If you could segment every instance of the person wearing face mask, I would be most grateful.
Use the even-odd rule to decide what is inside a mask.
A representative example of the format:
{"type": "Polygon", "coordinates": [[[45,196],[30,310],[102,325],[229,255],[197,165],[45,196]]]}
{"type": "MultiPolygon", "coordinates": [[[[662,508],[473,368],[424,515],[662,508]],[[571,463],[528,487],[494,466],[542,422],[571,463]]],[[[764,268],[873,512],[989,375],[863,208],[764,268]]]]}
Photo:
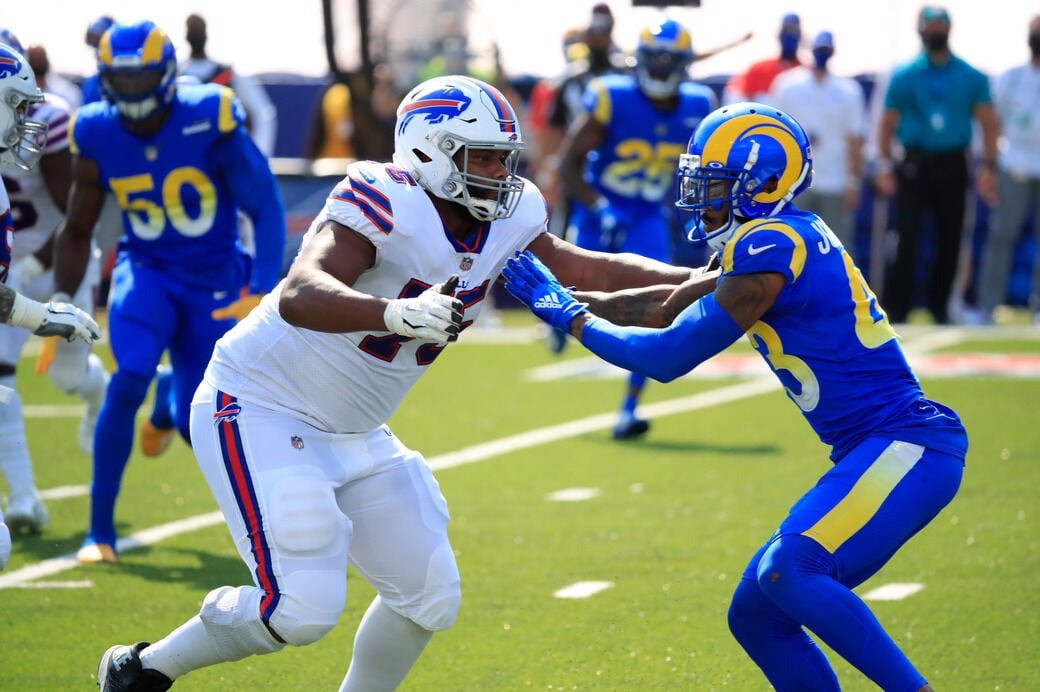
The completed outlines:
{"type": "Polygon", "coordinates": [[[799,15],[792,13],[783,15],[779,34],[780,56],[754,62],[745,72],[734,75],[724,87],[722,102],[728,104],[746,101],[769,102],[771,89],[774,79],[783,72],[801,64],[798,55],[801,38],[801,28],[799,15]]]}
{"type": "Polygon", "coordinates": [[[823,217],[853,257],[853,215],[859,204],[861,183],[866,106],[863,90],[855,80],[831,73],[828,64],[835,51],[834,37],[830,31],[821,31],[813,43],[814,65],[796,67],[778,76],[771,89],[771,103],[796,118],[807,131],[812,146],[815,172],[812,186],[799,196],[799,207],[812,211],[823,217]]]}
{"type": "Polygon", "coordinates": [[[884,108],[878,132],[875,188],[884,197],[895,195],[895,228],[898,239],[897,251],[885,277],[883,297],[891,322],[905,323],[917,297],[917,275],[920,267],[919,244],[925,212],[930,212],[934,222],[934,250],[931,266],[927,267],[926,306],[936,324],[946,324],[950,322],[948,306],[958,263],[965,217],[966,196],[972,176],[968,158],[975,120],[982,131],[982,155],[974,182],[981,198],[992,206],[996,201],[995,173],[999,124],[994,111],[987,76],[950,51],[948,40],[951,22],[946,8],[926,5],[920,12],[917,24],[923,50],[915,59],[895,69],[884,97],[884,108]],[[893,162],[896,140],[904,152],[899,163],[893,162]]]}
{"type": "MultiPolygon", "coordinates": [[[[573,201],[559,187],[557,174],[558,152],[566,130],[584,111],[582,101],[585,88],[593,78],[609,74],[623,74],[629,72],[622,53],[612,39],[614,20],[611,10],[604,2],[593,6],[589,24],[574,43],[578,46],[573,60],[569,62],[566,76],[559,82],[547,111],[548,116],[541,143],[541,165],[536,177],[542,180],[550,199],[557,200],[550,213],[550,230],[559,237],[563,237],[573,201]]],[[[557,350],[550,341],[550,348],[557,350]]]]}
{"type": "MultiPolygon", "coordinates": [[[[994,107],[1001,123],[1006,146],[1000,152],[997,163],[997,191],[1000,205],[991,211],[989,230],[982,257],[978,291],[979,322],[992,324],[994,308],[1005,300],[1012,263],[1012,258],[1019,232],[1032,206],[1033,212],[1033,231],[1040,239],[1040,15],[1035,15],[1029,23],[1028,43],[1031,55],[1029,60],[1002,73],[993,84],[994,107]]],[[[1040,325],[1040,254],[1034,262],[1029,304],[1035,315],[1034,321],[1040,325]]]]}

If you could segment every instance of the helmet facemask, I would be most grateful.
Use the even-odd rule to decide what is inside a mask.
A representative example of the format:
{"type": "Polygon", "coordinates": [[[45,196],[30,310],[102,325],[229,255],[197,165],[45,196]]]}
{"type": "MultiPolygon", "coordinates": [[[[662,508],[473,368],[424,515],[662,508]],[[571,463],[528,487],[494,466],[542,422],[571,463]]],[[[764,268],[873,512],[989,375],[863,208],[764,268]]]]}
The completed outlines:
{"type": "Polygon", "coordinates": [[[441,197],[454,201],[467,208],[474,217],[481,221],[490,221],[509,217],[515,211],[524,183],[516,174],[519,161],[519,150],[512,146],[489,142],[468,142],[444,132],[431,140],[451,161],[451,171],[443,183],[441,197]],[[489,152],[498,157],[504,155],[503,163],[507,173],[504,179],[485,177],[470,171],[470,158],[481,152],[489,152]]]}
{"type": "Polygon", "coordinates": [[[29,110],[32,105],[44,102],[44,96],[36,84],[35,75],[21,54],[0,43],[0,57],[5,65],[14,66],[13,70],[0,72],[0,166],[14,165],[26,170],[32,169],[42,156],[45,147],[48,128],[46,123],[29,119],[29,110]]]}

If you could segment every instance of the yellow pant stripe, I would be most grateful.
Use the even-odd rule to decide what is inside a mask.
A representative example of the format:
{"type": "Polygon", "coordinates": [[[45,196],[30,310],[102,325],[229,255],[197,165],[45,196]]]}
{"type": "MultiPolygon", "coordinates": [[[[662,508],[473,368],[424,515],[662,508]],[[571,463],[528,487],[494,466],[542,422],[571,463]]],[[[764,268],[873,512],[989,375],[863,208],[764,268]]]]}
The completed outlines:
{"type": "Polygon", "coordinates": [[[803,534],[815,540],[832,554],[847,540],[869,521],[892,491],[923,455],[924,446],[896,441],[891,444],[859,479],[844,498],[803,534]]]}

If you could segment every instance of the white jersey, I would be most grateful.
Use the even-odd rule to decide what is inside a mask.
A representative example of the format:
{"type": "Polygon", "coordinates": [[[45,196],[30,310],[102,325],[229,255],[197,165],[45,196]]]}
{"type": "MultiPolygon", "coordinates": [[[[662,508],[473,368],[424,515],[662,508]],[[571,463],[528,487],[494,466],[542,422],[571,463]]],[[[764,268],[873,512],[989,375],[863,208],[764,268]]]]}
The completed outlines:
{"type": "MultiPolygon", "coordinates": [[[[29,171],[13,166],[4,169],[2,175],[10,200],[10,205],[16,238],[12,251],[14,260],[18,260],[38,250],[46,241],[63,218],[63,214],[56,206],[51,197],[39,165],[29,171]]],[[[70,118],[70,106],[61,97],[48,93],[44,102],[31,105],[27,117],[32,120],[48,124],[47,142],[43,152],[44,156],[69,148],[68,129],[70,118]]]]}
{"type": "Polygon", "coordinates": [[[802,126],[809,137],[812,147],[814,175],[812,189],[817,192],[828,194],[842,194],[847,187],[849,180],[849,137],[865,137],[867,106],[862,89],[854,79],[827,73],[822,80],[817,79],[812,68],[802,66],[794,68],[779,75],[773,83],[770,103],[795,118],[802,126]]]}
{"type": "MultiPolygon", "coordinates": [[[[385,423],[442,348],[435,343],[385,332],[322,333],[290,326],[277,312],[281,284],[247,317],[217,342],[205,378],[208,383],[232,396],[278,411],[287,411],[322,430],[335,433],[358,433],[372,430],[385,423]]],[[[412,297],[457,273],[461,279],[455,294],[465,306],[464,325],[474,322],[507,259],[517,250],[525,249],[546,228],[547,214],[544,199],[534,184],[527,182],[517,209],[510,218],[484,224],[465,244],[453,238],[445,228],[425,191],[403,170],[390,164],[363,162],[351,164],[347,175],[334,189],[304,239],[305,245],[324,221],[331,219],[365,236],[376,248],[375,262],[353,285],[357,291],[389,298],[412,297]]]]}

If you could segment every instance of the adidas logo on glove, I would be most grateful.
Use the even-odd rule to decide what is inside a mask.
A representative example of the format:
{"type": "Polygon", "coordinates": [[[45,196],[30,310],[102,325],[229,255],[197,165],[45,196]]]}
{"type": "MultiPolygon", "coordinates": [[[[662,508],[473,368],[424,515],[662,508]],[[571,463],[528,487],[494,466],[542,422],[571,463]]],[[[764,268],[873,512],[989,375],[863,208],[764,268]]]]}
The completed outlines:
{"type": "Polygon", "coordinates": [[[547,309],[558,308],[562,306],[559,298],[554,292],[550,294],[547,294],[534,302],[533,307],[547,309]]]}

